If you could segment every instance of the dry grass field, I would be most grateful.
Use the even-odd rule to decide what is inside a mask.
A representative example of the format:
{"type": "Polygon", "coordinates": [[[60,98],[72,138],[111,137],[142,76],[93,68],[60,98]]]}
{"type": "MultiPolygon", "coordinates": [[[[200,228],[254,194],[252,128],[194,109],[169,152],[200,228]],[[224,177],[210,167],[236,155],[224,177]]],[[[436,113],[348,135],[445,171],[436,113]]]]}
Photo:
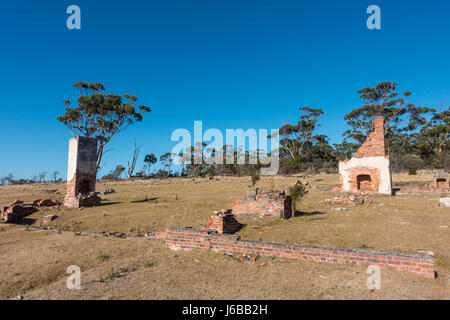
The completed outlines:
{"type": "MultiPolygon", "coordinates": [[[[0,224],[0,299],[11,299],[20,294],[27,299],[450,299],[450,209],[438,207],[439,197],[448,193],[418,193],[401,191],[395,196],[371,196],[375,203],[347,207],[348,211],[336,211],[332,209],[343,205],[327,205],[323,200],[333,196],[329,189],[338,184],[339,176],[321,174],[307,177],[263,177],[255,186],[264,189],[286,190],[299,179],[310,183],[309,193],[297,204],[297,216],[288,220],[272,217],[256,217],[242,216],[237,219],[245,225],[238,233],[245,239],[265,240],[343,248],[362,248],[415,254],[420,250],[432,250],[436,255],[439,278],[432,280],[393,270],[382,270],[382,286],[380,290],[370,291],[366,287],[367,276],[365,267],[314,264],[292,260],[260,258],[255,262],[243,263],[228,256],[206,251],[169,251],[162,243],[141,237],[124,239],[85,234],[78,236],[72,230],[91,232],[117,231],[135,234],[137,229],[142,233],[175,226],[203,227],[212,211],[230,208],[232,199],[243,196],[250,187],[250,178],[217,177],[213,180],[199,178],[193,179],[140,180],[97,183],[97,192],[112,188],[117,192],[103,196],[103,205],[94,208],[74,209],[43,209],[25,218],[21,225],[0,224]],[[82,271],[82,290],[67,290],[66,285],[66,268],[70,265],[79,265],[82,271]],[[39,226],[43,216],[51,213],[60,216],[51,224],[52,230],[27,229],[25,225],[39,226]],[[113,267],[117,277],[106,279],[113,267]]],[[[0,205],[5,205],[17,199],[28,201],[47,198],[63,199],[65,191],[65,184],[46,183],[33,185],[0,186],[0,205]]],[[[415,187],[430,184],[433,179],[431,173],[420,173],[416,176],[393,175],[394,188],[415,187]]]]}

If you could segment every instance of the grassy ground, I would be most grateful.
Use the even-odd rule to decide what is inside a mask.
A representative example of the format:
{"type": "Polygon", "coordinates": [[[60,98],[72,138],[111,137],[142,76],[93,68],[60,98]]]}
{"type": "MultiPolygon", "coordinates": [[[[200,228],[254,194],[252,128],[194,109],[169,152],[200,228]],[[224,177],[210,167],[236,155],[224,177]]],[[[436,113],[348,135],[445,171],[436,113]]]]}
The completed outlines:
{"type": "MultiPolygon", "coordinates": [[[[208,252],[172,252],[158,242],[142,239],[116,239],[97,236],[75,236],[73,232],[26,230],[24,225],[0,225],[0,298],[11,298],[24,293],[25,298],[100,299],[192,299],[289,299],[450,299],[450,209],[437,207],[441,193],[414,194],[401,192],[394,197],[372,196],[375,203],[352,207],[345,211],[334,211],[332,206],[325,204],[324,200],[333,196],[328,189],[338,184],[339,176],[323,174],[299,179],[309,182],[313,186],[298,205],[297,217],[288,220],[243,216],[237,219],[246,226],[238,232],[243,238],[347,248],[363,248],[410,253],[425,249],[436,253],[439,278],[434,280],[425,279],[403,272],[382,270],[382,289],[372,292],[366,288],[367,275],[365,267],[335,266],[262,258],[252,263],[243,263],[226,256],[208,252]],[[82,268],[82,290],[68,290],[66,286],[66,268],[73,263],[82,268]],[[113,267],[119,277],[109,281],[103,281],[113,267]]],[[[202,227],[213,210],[231,208],[231,200],[244,194],[250,187],[250,178],[218,178],[214,180],[193,179],[144,180],[98,183],[97,190],[101,192],[111,187],[117,192],[105,196],[102,207],[79,209],[45,209],[28,216],[24,223],[38,226],[43,216],[53,212],[59,216],[51,225],[66,230],[133,232],[137,229],[147,232],[173,226],[202,227]]],[[[36,185],[0,187],[0,205],[5,205],[17,199],[29,201],[41,198],[63,199],[65,184],[40,184],[36,185]]],[[[299,177],[277,177],[262,177],[256,186],[265,189],[287,190],[299,177]]],[[[432,175],[424,173],[416,176],[393,175],[394,187],[418,186],[431,183],[432,175]]]]}

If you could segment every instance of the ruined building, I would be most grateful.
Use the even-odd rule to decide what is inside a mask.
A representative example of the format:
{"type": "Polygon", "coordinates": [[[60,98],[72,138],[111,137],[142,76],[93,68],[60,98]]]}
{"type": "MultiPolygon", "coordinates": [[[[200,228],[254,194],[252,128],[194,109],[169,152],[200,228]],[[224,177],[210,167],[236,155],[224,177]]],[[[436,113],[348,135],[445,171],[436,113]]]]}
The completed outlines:
{"type": "Polygon", "coordinates": [[[81,137],[76,137],[69,140],[68,170],[67,179],[67,191],[64,203],[67,207],[71,208],[88,207],[100,204],[100,199],[95,192],[96,179],[97,143],[97,139],[81,137]]]}
{"type": "Polygon", "coordinates": [[[341,186],[340,190],[344,192],[359,193],[374,193],[392,195],[392,183],[389,156],[386,155],[385,146],[384,121],[384,117],[378,117],[373,120],[374,130],[368,136],[365,142],[360,147],[351,159],[339,162],[339,169],[341,186]]]}
{"type": "Polygon", "coordinates": [[[437,170],[435,174],[434,183],[434,187],[438,189],[447,188],[449,188],[450,186],[449,182],[448,175],[445,171],[441,170],[437,170]]]}
{"type": "Polygon", "coordinates": [[[271,216],[282,217],[286,219],[292,216],[291,198],[283,192],[277,192],[273,191],[267,192],[258,189],[254,190],[247,191],[246,197],[236,199],[232,201],[232,212],[237,215],[242,214],[257,214],[265,216],[271,216]]]}

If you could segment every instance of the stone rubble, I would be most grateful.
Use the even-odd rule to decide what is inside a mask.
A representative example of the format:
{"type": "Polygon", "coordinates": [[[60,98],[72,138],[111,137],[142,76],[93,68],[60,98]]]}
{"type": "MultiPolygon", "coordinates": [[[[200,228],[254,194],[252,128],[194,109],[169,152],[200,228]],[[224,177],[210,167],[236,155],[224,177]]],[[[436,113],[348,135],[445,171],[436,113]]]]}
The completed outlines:
{"type": "Polygon", "coordinates": [[[42,222],[44,224],[48,224],[52,222],[54,220],[58,218],[58,216],[56,215],[47,215],[43,217],[42,222]]]}
{"type": "Polygon", "coordinates": [[[450,207],[450,197],[442,197],[444,198],[440,198],[440,206],[443,207],[450,207]]]}
{"type": "Polygon", "coordinates": [[[103,194],[105,195],[115,193],[115,190],[111,188],[107,189],[106,189],[103,194]]]}
{"type": "Polygon", "coordinates": [[[374,203],[375,201],[361,195],[345,195],[343,196],[337,196],[330,199],[325,199],[324,202],[329,205],[339,204],[342,205],[361,205],[365,203],[374,203]]]}

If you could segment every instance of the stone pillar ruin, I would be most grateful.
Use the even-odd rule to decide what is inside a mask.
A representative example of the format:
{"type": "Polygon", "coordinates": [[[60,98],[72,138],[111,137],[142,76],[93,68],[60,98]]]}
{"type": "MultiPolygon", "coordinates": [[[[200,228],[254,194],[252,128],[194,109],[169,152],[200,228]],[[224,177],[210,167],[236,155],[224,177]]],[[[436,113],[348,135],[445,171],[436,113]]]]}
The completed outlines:
{"type": "Polygon", "coordinates": [[[82,137],[76,137],[69,140],[68,170],[67,175],[67,191],[64,203],[65,206],[71,208],[90,207],[99,205],[101,200],[95,193],[96,178],[97,144],[97,139],[82,137]]]}

